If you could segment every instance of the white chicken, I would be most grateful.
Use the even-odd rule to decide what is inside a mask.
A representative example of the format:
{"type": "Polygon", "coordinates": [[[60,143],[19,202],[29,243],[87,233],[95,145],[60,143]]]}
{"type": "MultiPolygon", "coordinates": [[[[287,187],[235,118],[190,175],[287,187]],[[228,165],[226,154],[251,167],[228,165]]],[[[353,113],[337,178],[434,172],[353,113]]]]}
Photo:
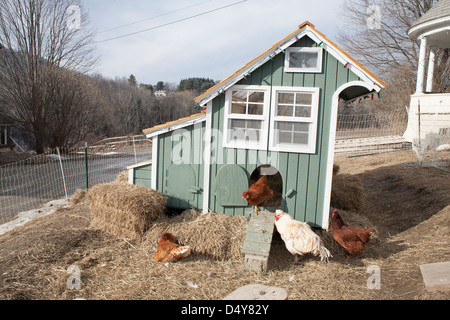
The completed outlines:
{"type": "Polygon", "coordinates": [[[326,260],[328,263],[328,259],[332,256],[329,250],[324,245],[322,240],[310,227],[307,223],[294,220],[290,215],[285,213],[281,210],[277,210],[275,214],[275,224],[278,232],[280,233],[281,237],[285,243],[287,250],[295,256],[295,263],[299,261],[299,256],[303,256],[304,254],[311,253],[315,255],[315,256],[320,255],[321,261],[326,260]]]}

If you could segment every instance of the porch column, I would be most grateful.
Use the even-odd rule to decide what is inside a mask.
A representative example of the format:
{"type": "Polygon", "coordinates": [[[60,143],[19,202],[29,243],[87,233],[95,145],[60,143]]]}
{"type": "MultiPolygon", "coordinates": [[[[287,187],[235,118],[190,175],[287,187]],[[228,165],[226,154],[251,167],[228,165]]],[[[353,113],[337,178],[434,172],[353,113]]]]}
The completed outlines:
{"type": "Polygon", "coordinates": [[[426,88],[426,92],[432,92],[433,90],[434,69],[435,67],[435,50],[434,48],[430,48],[429,61],[428,66],[427,83],[426,88]]]}
{"type": "Polygon", "coordinates": [[[421,38],[420,51],[418,65],[417,82],[416,93],[420,94],[424,92],[425,72],[425,65],[427,46],[427,40],[426,36],[421,38]]]}

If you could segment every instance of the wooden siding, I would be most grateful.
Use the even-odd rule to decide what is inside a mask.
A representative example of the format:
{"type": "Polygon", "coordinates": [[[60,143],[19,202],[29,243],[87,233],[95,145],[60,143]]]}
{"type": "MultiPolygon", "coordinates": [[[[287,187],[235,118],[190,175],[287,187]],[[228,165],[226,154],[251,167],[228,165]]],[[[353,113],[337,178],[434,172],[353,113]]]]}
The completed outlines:
{"type": "Polygon", "coordinates": [[[152,164],[142,166],[131,169],[132,170],[134,170],[133,180],[133,184],[138,185],[140,185],[146,187],[151,188],[152,164]]]}
{"type": "MultiPolygon", "coordinates": [[[[216,175],[223,165],[232,163],[241,165],[244,170],[250,175],[258,166],[269,163],[263,161],[267,157],[278,157],[278,163],[275,167],[279,170],[283,180],[283,195],[281,208],[299,220],[304,221],[316,226],[321,226],[326,178],[326,173],[331,115],[332,97],[338,87],[350,81],[361,80],[357,76],[324,49],[323,56],[322,73],[284,73],[284,54],[280,54],[256,70],[246,79],[241,80],[238,84],[249,85],[316,87],[320,88],[317,140],[317,149],[315,154],[306,154],[236,149],[223,149],[221,137],[212,141],[212,158],[217,160],[211,163],[210,193],[209,208],[216,212],[239,216],[248,216],[251,207],[225,207],[221,206],[215,195],[216,175]],[[285,196],[288,190],[295,190],[289,196],[285,196]]],[[[225,94],[213,99],[212,108],[212,128],[218,129],[223,135],[225,94]]],[[[316,46],[315,42],[306,36],[293,45],[301,47],[308,46],[316,46]]]]}
{"type": "MultiPolygon", "coordinates": [[[[169,166],[185,165],[189,165],[192,169],[195,175],[194,182],[195,186],[189,186],[191,191],[184,193],[186,196],[181,195],[177,197],[169,195],[167,206],[173,208],[190,209],[188,208],[202,209],[203,195],[203,180],[204,172],[203,157],[204,143],[205,121],[173,132],[169,132],[158,136],[158,154],[157,189],[164,194],[168,195],[171,192],[168,189],[168,183],[173,185],[176,181],[167,182],[169,166]],[[175,152],[182,157],[188,152],[189,157],[185,159],[182,163],[175,163],[172,154],[176,145],[181,143],[180,140],[172,136],[178,134],[182,131],[187,139],[188,143],[184,144],[190,148],[190,150],[184,150],[182,147],[180,153],[178,148],[175,152]]],[[[184,179],[181,175],[178,179],[184,179]]]]}

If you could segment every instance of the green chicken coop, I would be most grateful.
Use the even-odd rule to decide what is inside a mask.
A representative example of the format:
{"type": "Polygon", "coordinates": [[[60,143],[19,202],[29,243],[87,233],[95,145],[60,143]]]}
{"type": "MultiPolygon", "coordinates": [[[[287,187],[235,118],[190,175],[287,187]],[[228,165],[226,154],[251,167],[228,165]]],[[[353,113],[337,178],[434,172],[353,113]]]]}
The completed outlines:
{"type": "Polygon", "coordinates": [[[150,161],[129,167],[129,183],[143,185],[158,190],[168,196],[168,207],[184,209],[192,208],[235,216],[248,216],[252,209],[242,197],[242,193],[263,173],[267,176],[276,198],[268,207],[280,208],[291,215],[297,220],[306,222],[315,227],[328,228],[333,163],[338,105],[340,100],[351,101],[375,96],[386,84],[327,38],[310,23],[305,21],[296,30],[203,94],[196,98],[197,108],[204,111],[192,116],[144,130],[144,134],[154,142],[150,161]]]}

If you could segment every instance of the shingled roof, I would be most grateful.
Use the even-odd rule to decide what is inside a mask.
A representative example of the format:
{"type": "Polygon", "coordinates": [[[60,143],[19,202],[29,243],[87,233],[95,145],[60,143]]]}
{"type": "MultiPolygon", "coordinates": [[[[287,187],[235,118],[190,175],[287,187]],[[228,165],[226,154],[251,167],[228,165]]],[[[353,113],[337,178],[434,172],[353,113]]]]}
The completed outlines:
{"type": "Polygon", "coordinates": [[[450,0],[440,0],[408,29],[408,34],[411,39],[415,40],[424,35],[428,36],[429,44],[431,46],[435,46],[443,48],[448,48],[448,46],[450,35],[450,0]]]}
{"type": "Polygon", "coordinates": [[[450,0],[440,0],[429,10],[411,26],[410,30],[411,29],[420,25],[421,24],[440,19],[450,17],[450,0]]]}

